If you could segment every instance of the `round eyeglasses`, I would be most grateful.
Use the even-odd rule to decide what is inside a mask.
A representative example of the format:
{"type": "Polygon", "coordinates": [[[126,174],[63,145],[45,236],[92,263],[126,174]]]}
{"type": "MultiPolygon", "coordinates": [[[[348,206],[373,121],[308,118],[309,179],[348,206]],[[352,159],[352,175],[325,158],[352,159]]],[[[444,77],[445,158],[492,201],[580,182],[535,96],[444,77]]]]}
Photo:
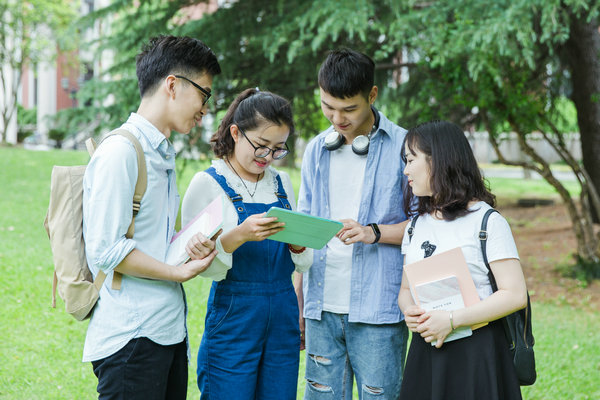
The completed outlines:
{"type": "Polygon", "coordinates": [[[255,146],[241,129],[239,130],[242,134],[254,149],[254,155],[258,158],[263,158],[267,157],[271,152],[273,160],[279,160],[283,158],[288,155],[289,149],[286,142],[285,148],[280,148],[272,149],[268,147],[264,146],[255,146]]]}

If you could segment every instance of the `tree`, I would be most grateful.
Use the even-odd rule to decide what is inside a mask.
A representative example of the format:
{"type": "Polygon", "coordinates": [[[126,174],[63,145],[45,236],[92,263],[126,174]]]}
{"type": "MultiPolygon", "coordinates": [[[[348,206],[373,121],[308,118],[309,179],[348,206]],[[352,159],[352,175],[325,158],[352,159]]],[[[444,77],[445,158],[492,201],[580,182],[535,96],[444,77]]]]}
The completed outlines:
{"type": "Polygon", "coordinates": [[[133,51],[151,35],[162,32],[196,36],[212,46],[220,58],[225,73],[215,81],[218,94],[217,109],[225,108],[235,93],[248,86],[260,86],[292,98],[301,134],[311,136],[318,131],[323,119],[317,109],[316,84],[317,69],[327,50],[346,45],[373,55],[378,65],[377,78],[380,88],[380,105],[388,115],[408,126],[433,118],[450,119],[468,127],[485,127],[501,161],[539,172],[557,191],[567,206],[578,242],[577,254],[585,265],[591,265],[596,274],[600,274],[600,237],[594,233],[592,210],[600,211],[598,154],[600,143],[600,81],[598,25],[599,1],[573,0],[456,0],[451,2],[416,0],[355,0],[351,2],[328,0],[293,2],[281,0],[248,0],[223,3],[222,7],[198,20],[186,21],[186,9],[192,2],[174,0],[167,4],[154,0],[138,3],[131,0],[119,0],[108,11],[119,16],[112,38],[106,42],[128,58],[127,64],[117,63],[114,71],[121,71],[119,77],[132,77],[133,51]],[[559,180],[555,178],[549,165],[528,143],[534,133],[549,142],[573,172],[582,188],[579,202],[574,201],[559,180]],[[583,147],[584,161],[581,166],[567,150],[564,140],[562,107],[555,107],[570,96],[575,104],[583,147]],[[500,151],[499,140],[506,131],[515,131],[526,159],[509,161],[500,151]],[[398,73],[406,68],[411,73],[408,81],[398,79],[398,73]]]}
{"type": "MultiPolygon", "coordinates": [[[[351,8],[339,8],[334,0],[322,2],[330,9],[339,9],[336,15],[341,18],[328,26],[337,32],[335,39],[327,43],[316,42],[309,46],[298,46],[291,38],[299,15],[308,15],[316,10],[328,10],[311,2],[292,2],[265,0],[247,0],[228,3],[214,12],[194,21],[189,18],[190,6],[205,3],[201,1],[174,0],[169,2],[148,0],[141,3],[131,0],[116,0],[108,7],[88,16],[82,22],[82,26],[90,26],[96,19],[111,20],[110,34],[101,37],[94,45],[96,55],[103,49],[115,50],[115,64],[105,71],[110,80],[99,77],[85,86],[80,93],[80,104],[91,102],[91,106],[71,112],[89,120],[101,120],[98,131],[110,129],[118,124],[136,107],[139,100],[135,86],[135,56],[141,44],[156,34],[188,35],[199,38],[209,45],[219,57],[223,72],[215,81],[214,88],[215,98],[213,112],[217,113],[227,108],[237,93],[250,86],[275,92],[292,101],[296,117],[296,133],[308,139],[326,126],[326,120],[321,116],[317,94],[317,74],[319,65],[329,49],[343,45],[351,46],[367,52],[375,51],[379,30],[372,30],[360,35],[343,30],[349,17],[355,24],[360,22],[351,8]],[[111,94],[115,100],[108,107],[103,100],[111,94]]],[[[370,7],[369,2],[364,1],[362,6],[370,7]]],[[[294,160],[293,154],[285,160],[294,160]]],[[[304,17],[304,23],[311,22],[304,17]]]]}
{"type": "Polygon", "coordinates": [[[70,0],[0,0],[0,65],[3,69],[0,81],[2,88],[3,100],[0,104],[0,117],[3,123],[3,128],[0,132],[0,142],[4,143],[6,139],[6,132],[10,123],[15,117],[17,106],[17,96],[23,70],[27,67],[34,67],[39,63],[53,57],[55,53],[52,49],[56,49],[57,45],[56,41],[52,39],[60,36],[67,28],[75,16],[74,9],[74,2],[70,0]]]}
{"type": "MultiPolygon", "coordinates": [[[[387,93],[388,101],[405,105],[397,113],[404,123],[415,124],[431,118],[449,118],[465,126],[482,125],[489,131],[492,145],[503,163],[521,166],[539,173],[557,190],[567,207],[578,243],[577,254],[580,265],[589,268],[588,276],[600,277],[600,236],[593,231],[593,211],[600,212],[600,161],[597,155],[600,149],[600,44],[597,1],[561,0],[457,0],[450,2],[401,1],[380,1],[367,4],[360,3],[355,18],[363,24],[345,24],[341,29],[364,37],[369,30],[380,30],[380,48],[374,54],[380,62],[398,54],[400,48],[415,61],[401,64],[410,68],[410,81],[387,93]],[[547,161],[537,153],[528,141],[532,134],[538,134],[551,145],[563,160],[573,171],[582,190],[579,202],[573,200],[564,186],[553,174],[547,161]],[[568,150],[559,123],[564,117],[555,105],[569,94],[575,103],[582,142],[584,163],[580,166],[568,150]],[[500,151],[499,138],[507,129],[517,133],[522,151],[528,156],[525,160],[508,160],[500,151]]],[[[291,49],[331,42],[340,34],[335,28],[324,33],[321,27],[334,26],[340,15],[339,5],[334,2],[319,2],[319,11],[307,14],[288,30],[288,37],[298,38],[290,44],[291,49]]],[[[397,68],[399,63],[392,63],[391,68],[397,68]]]]}
{"type": "MultiPolygon", "coordinates": [[[[600,190],[600,132],[600,38],[598,18],[595,11],[590,10],[579,13],[569,12],[570,26],[570,33],[569,38],[562,46],[562,63],[568,67],[572,77],[572,92],[571,97],[576,105],[578,111],[578,122],[581,139],[584,167],[596,189],[600,190]]],[[[600,211],[596,206],[595,211],[595,222],[599,222],[598,218],[600,211]]]]}
{"type": "Polygon", "coordinates": [[[581,266],[589,268],[588,276],[600,277],[600,236],[594,232],[592,211],[600,211],[599,183],[593,179],[600,173],[597,154],[593,150],[600,150],[600,110],[597,99],[600,93],[600,53],[597,17],[598,3],[570,1],[498,1],[494,3],[467,0],[453,3],[451,8],[426,7],[419,11],[421,21],[428,21],[421,26],[430,46],[424,46],[418,42],[410,42],[423,61],[418,66],[430,79],[448,83],[451,94],[429,85],[427,98],[421,98],[417,110],[422,109],[434,99],[439,113],[448,115],[452,107],[462,106],[458,116],[463,122],[483,124],[490,134],[491,141],[502,163],[521,166],[539,173],[557,190],[567,207],[577,240],[577,255],[581,266]],[[550,144],[574,173],[581,188],[580,202],[575,202],[561,183],[553,174],[548,163],[527,143],[531,133],[538,133],[550,144]],[[581,166],[569,152],[557,123],[562,117],[555,105],[565,94],[570,95],[575,103],[582,142],[584,162],[581,166]],[[527,156],[527,160],[509,160],[500,152],[498,137],[508,127],[518,135],[520,147],[527,156]]]}

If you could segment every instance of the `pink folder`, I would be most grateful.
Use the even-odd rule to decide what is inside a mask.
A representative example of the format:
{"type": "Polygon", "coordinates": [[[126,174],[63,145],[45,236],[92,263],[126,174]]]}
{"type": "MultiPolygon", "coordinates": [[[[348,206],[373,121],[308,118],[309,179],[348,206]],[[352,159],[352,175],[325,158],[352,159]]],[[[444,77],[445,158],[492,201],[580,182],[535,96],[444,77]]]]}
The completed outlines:
{"type": "Polygon", "coordinates": [[[219,196],[210,203],[176,234],[173,237],[168,249],[165,262],[171,265],[180,265],[186,262],[189,258],[185,249],[186,244],[195,234],[200,233],[209,238],[215,235],[222,226],[223,222],[223,205],[224,199],[219,196]]]}

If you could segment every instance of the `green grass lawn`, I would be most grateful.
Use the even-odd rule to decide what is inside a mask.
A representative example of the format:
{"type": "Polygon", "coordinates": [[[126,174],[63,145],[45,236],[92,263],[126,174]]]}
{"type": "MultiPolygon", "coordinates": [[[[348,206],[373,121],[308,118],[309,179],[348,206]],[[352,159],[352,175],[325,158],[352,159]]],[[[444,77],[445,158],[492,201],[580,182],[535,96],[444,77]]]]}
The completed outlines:
{"type": "MultiPolygon", "coordinates": [[[[554,199],[560,202],[560,197],[553,187],[544,180],[528,179],[517,179],[493,177],[487,178],[491,191],[498,196],[499,201],[514,201],[520,198],[533,198],[554,199]]],[[[572,196],[579,196],[580,188],[575,181],[567,181],[563,183],[565,187],[572,196]]]]}
{"type": "MultiPolygon", "coordinates": [[[[0,334],[3,339],[0,343],[0,399],[89,399],[98,398],[95,390],[96,380],[90,364],[80,362],[87,322],[78,322],[64,312],[60,299],[56,310],[50,307],[53,268],[49,243],[42,225],[48,201],[51,165],[73,165],[87,162],[87,155],[80,152],[32,152],[17,148],[0,148],[0,242],[0,308],[3,314],[0,323],[0,334]]],[[[600,313],[585,312],[566,306],[535,303],[533,309],[539,381],[534,386],[523,389],[524,399],[600,399],[600,347],[597,342],[600,325],[600,313]]],[[[190,364],[189,399],[197,398],[199,394],[195,384],[195,352],[199,345],[203,329],[206,303],[210,282],[199,278],[185,284],[190,305],[189,325],[193,359],[190,364]]],[[[182,196],[195,170],[204,169],[209,163],[191,163],[178,180],[182,196]]],[[[303,393],[303,365],[301,367],[298,395],[303,393]]],[[[290,173],[297,186],[299,172],[293,169],[290,173]]],[[[496,192],[502,192],[502,185],[492,184],[496,192]]]]}

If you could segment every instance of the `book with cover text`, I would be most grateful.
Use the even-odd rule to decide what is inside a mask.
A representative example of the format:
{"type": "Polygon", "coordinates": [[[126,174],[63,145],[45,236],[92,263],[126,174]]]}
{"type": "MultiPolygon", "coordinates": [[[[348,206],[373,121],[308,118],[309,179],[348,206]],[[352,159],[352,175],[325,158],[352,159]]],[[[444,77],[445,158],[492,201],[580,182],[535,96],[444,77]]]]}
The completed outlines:
{"type": "MultiPolygon", "coordinates": [[[[450,276],[454,276],[458,282],[464,305],[464,307],[468,307],[479,302],[480,298],[470,273],[464,256],[461,247],[452,249],[403,266],[408,281],[411,293],[416,304],[421,304],[416,296],[416,286],[444,279],[450,276]]],[[[487,325],[487,323],[481,323],[470,327],[474,329],[487,325]]]]}
{"type": "MultiPolygon", "coordinates": [[[[426,311],[439,310],[450,311],[460,309],[465,307],[457,276],[450,276],[441,279],[416,285],[413,297],[418,304],[426,311]]],[[[444,343],[473,335],[471,328],[467,326],[456,329],[449,334],[444,341],[444,343]]],[[[432,341],[431,346],[435,345],[438,341],[432,341]]]]}
{"type": "Polygon", "coordinates": [[[218,196],[199,213],[187,224],[179,232],[173,236],[167,252],[165,263],[177,266],[183,264],[189,260],[189,256],[185,249],[186,245],[192,237],[198,233],[201,233],[208,238],[212,238],[222,227],[223,223],[223,196],[218,196]]]}

